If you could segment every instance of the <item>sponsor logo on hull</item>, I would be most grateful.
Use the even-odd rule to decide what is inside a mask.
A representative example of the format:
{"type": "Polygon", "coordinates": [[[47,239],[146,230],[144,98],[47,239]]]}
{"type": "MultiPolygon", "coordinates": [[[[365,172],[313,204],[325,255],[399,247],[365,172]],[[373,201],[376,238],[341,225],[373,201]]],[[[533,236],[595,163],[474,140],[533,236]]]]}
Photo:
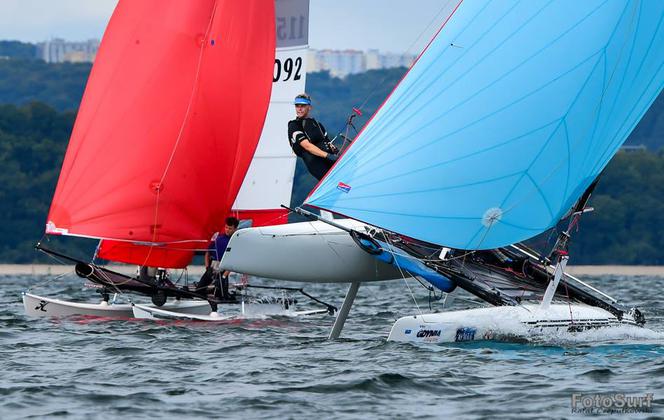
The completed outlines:
{"type": "Polygon", "coordinates": [[[476,329],[474,328],[467,327],[463,327],[458,329],[457,329],[455,337],[455,342],[471,341],[474,340],[476,329]]]}
{"type": "Polygon", "coordinates": [[[421,338],[441,337],[441,330],[432,330],[429,329],[425,330],[420,330],[416,335],[416,337],[421,338]]]}
{"type": "Polygon", "coordinates": [[[39,304],[34,309],[38,311],[47,312],[47,311],[45,308],[47,304],[48,306],[48,302],[41,300],[39,304]]]}

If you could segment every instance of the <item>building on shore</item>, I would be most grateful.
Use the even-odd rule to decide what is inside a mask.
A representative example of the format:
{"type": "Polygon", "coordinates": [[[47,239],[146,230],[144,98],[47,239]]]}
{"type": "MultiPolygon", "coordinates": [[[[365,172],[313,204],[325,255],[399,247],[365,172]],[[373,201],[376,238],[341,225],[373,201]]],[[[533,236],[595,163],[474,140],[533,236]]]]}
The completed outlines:
{"type": "Polygon", "coordinates": [[[329,49],[319,50],[310,49],[308,53],[308,72],[328,71],[332,77],[344,77],[350,74],[355,74],[364,72],[368,70],[399,67],[409,67],[417,56],[410,54],[382,53],[377,50],[373,49],[366,52],[357,50],[333,50],[329,49]]]}
{"type": "Polygon", "coordinates": [[[622,152],[628,152],[626,153],[635,152],[645,152],[647,151],[647,147],[643,144],[638,144],[640,145],[625,145],[621,146],[619,150],[622,152]]]}
{"type": "Polygon", "coordinates": [[[76,62],[93,62],[99,48],[100,41],[97,39],[91,39],[86,41],[76,42],[65,41],[64,39],[56,38],[43,42],[37,44],[37,58],[41,59],[49,63],[76,62]]]}

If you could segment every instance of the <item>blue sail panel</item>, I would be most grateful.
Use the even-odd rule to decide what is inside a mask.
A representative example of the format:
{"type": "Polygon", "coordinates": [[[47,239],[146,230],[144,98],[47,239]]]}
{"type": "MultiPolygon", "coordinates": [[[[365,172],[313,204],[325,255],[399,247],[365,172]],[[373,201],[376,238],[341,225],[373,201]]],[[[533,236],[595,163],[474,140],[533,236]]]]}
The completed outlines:
{"type": "Polygon", "coordinates": [[[489,249],[515,243],[536,235],[555,225],[608,163],[664,86],[664,1],[561,0],[487,1],[463,1],[455,13],[336,165],[304,202],[424,241],[464,249],[489,249]]]}

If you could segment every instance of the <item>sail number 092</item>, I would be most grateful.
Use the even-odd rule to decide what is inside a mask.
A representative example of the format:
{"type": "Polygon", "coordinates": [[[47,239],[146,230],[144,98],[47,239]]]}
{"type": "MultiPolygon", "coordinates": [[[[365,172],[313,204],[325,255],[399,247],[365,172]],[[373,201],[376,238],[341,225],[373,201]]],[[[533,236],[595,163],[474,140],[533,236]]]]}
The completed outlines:
{"type": "Polygon", "coordinates": [[[299,80],[301,77],[302,57],[298,57],[294,60],[291,58],[286,58],[283,62],[279,59],[275,59],[274,69],[273,76],[273,82],[282,81],[287,81],[291,79],[294,80],[299,80]]]}

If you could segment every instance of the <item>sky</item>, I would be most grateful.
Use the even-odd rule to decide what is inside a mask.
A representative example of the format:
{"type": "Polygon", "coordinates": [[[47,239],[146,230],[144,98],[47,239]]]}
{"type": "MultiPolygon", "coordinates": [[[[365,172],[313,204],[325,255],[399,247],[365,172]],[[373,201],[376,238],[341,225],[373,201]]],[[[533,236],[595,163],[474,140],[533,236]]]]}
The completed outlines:
{"type": "MultiPolygon", "coordinates": [[[[310,47],[316,49],[378,49],[382,51],[417,53],[425,46],[455,4],[456,0],[419,0],[415,2],[400,0],[310,0],[310,47]]],[[[100,38],[118,0],[0,0],[0,39],[38,42],[57,37],[72,41],[100,38]]]]}

